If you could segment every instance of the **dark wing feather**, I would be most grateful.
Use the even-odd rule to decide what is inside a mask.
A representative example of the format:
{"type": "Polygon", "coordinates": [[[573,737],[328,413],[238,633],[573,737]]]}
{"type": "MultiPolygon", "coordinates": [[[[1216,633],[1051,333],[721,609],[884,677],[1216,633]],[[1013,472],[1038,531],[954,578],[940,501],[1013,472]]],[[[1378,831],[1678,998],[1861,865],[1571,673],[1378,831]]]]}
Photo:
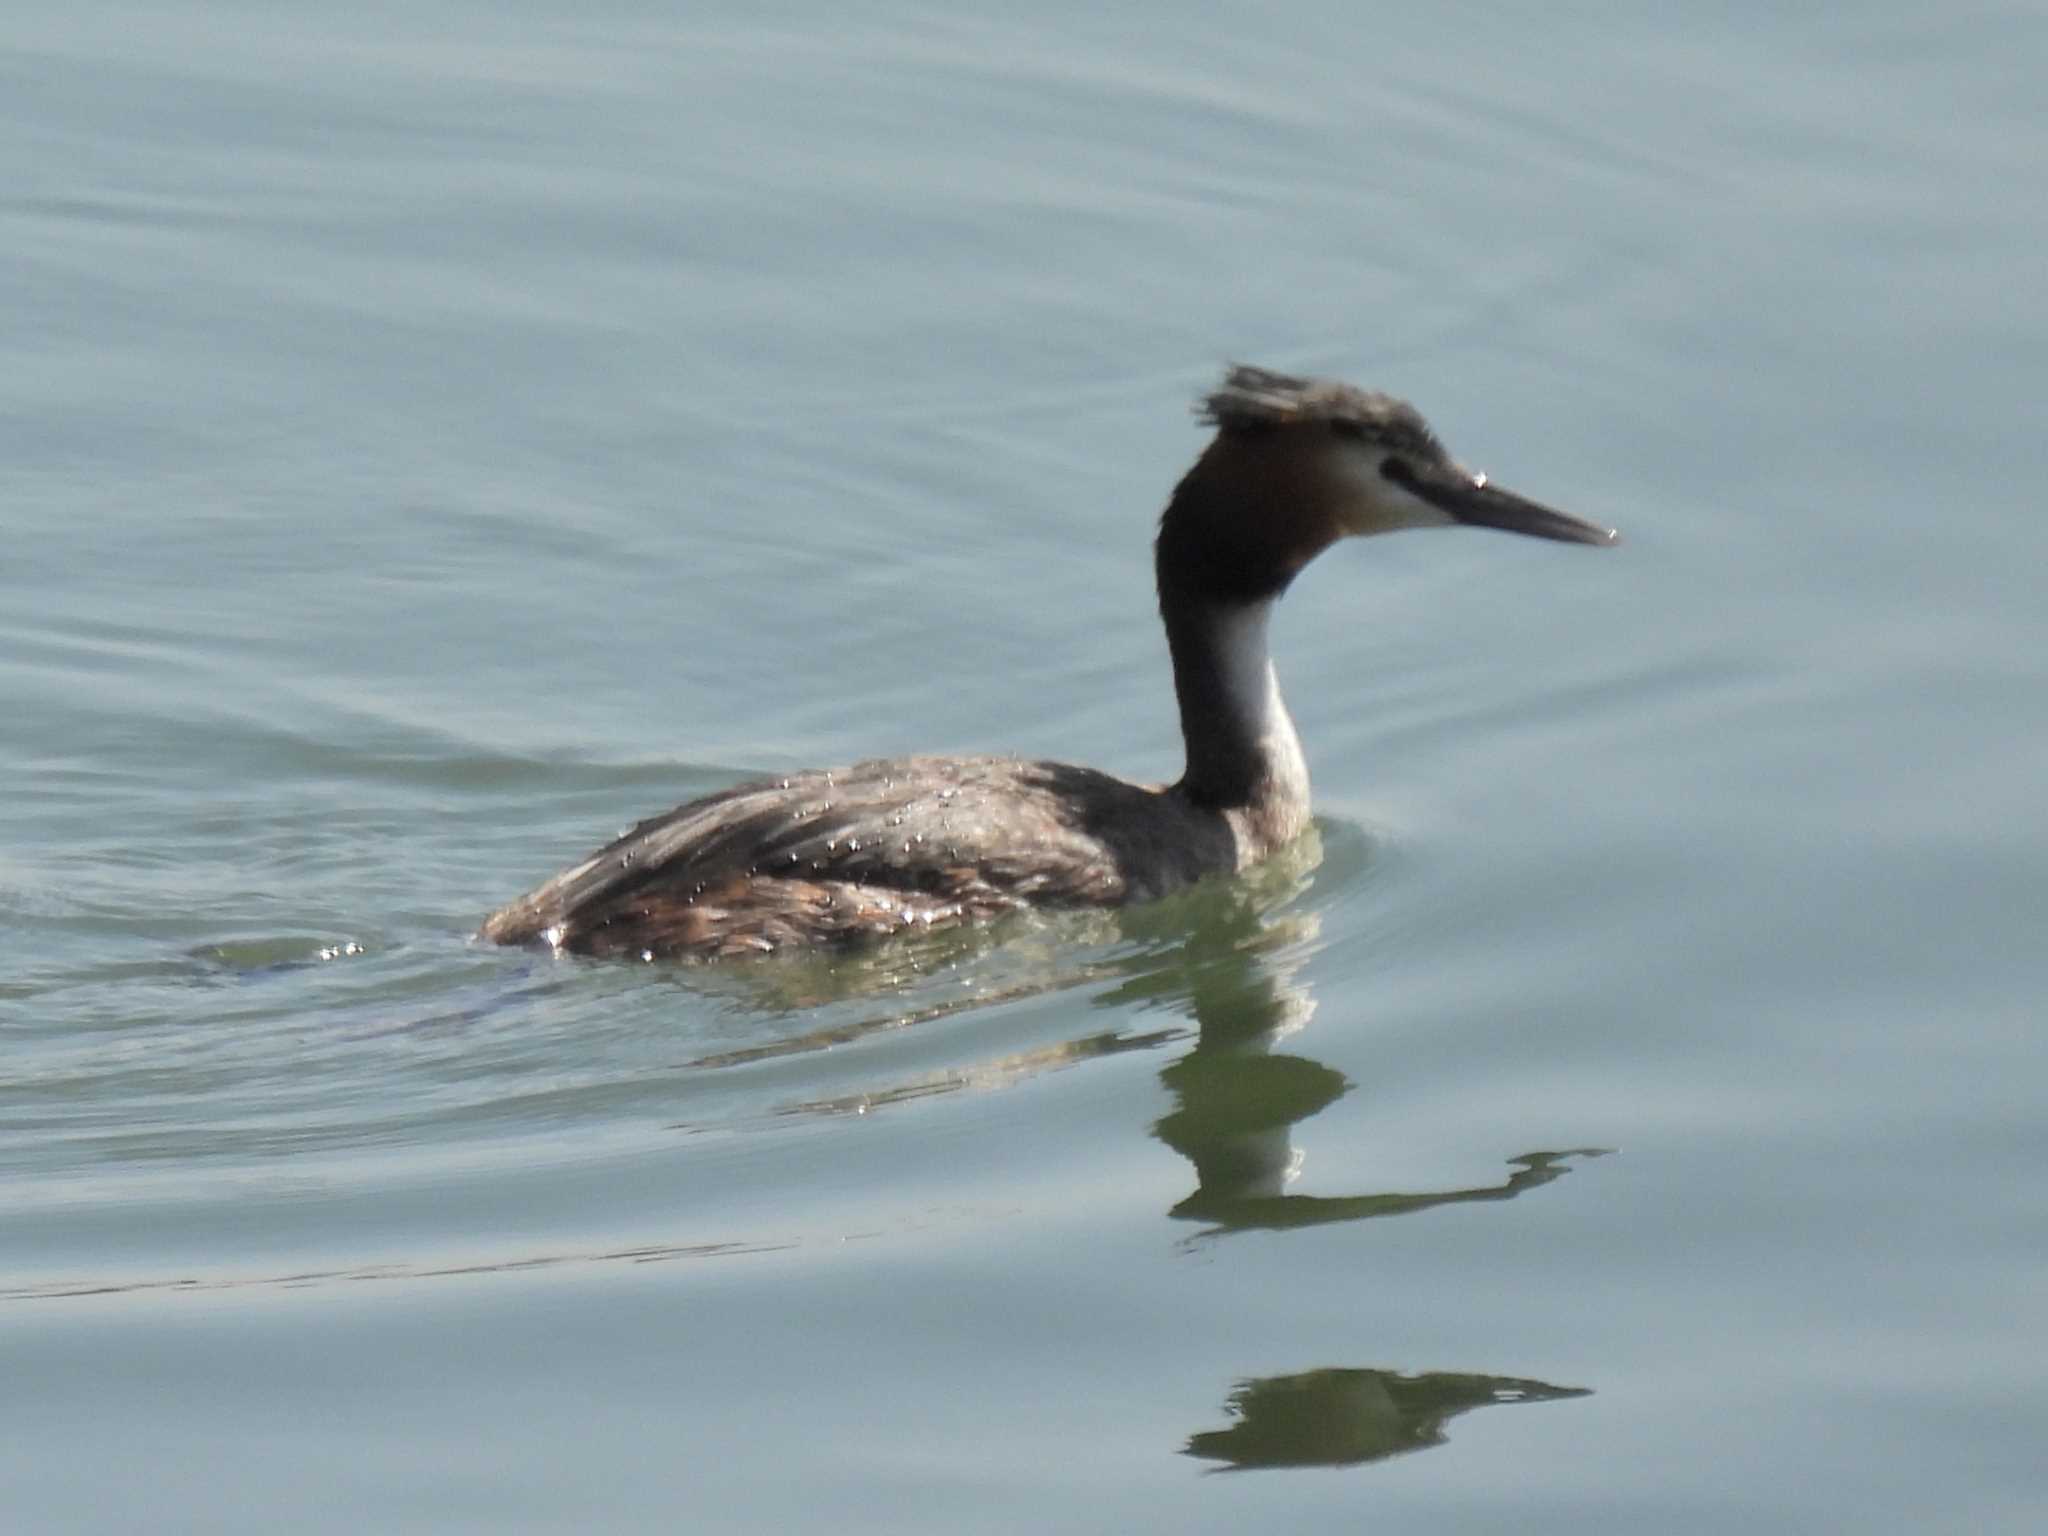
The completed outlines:
{"type": "Polygon", "coordinates": [[[647,821],[488,918],[481,935],[501,943],[525,942],[547,935],[566,948],[718,953],[984,917],[1022,903],[1110,905],[1163,890],[1235,861],[1228,828],[1168,795],[1083,768],[994,758],[923,758],[872,763],[747,784],[695,800],[647,821]]]}

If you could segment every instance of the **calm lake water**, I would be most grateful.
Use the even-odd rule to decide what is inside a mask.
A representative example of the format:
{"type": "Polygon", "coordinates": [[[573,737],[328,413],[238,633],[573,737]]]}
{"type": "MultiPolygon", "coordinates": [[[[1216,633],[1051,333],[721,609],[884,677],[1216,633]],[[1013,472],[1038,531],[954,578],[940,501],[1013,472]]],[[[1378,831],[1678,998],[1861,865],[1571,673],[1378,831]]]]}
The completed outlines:
{"type": "Polygon", "coordinates": [[[1867,6],[1830,21],[1750,4],[1619,21],[1608,9],[948,9],[207,5],[10,6],[0,58],[0,1286],[0,1484],[10,1532],[860,1530],[2037,1531],[2045,1508],[2048,973],[2048,614],[2042,468],[2047,22],[2035,8],[1867,6]],[[1415,398],[1460,454],[1512,486],[1625,530],[1611,554],[1475,533],[1405,535],[1339,549],[1297,585],[1274,638],[1319,789],[1318,835],[1277,867],[1110,921],[1055,920],[837,959],[698,969],[564,961],[470,942],[481,914],[638,817],[745,776],[908,750],[1017,750],[1171,778],[1179,743],[1148,580],[1151,521],[1202,439],[1187,410],[1227,357],[1351,378],[1415,398]]]}

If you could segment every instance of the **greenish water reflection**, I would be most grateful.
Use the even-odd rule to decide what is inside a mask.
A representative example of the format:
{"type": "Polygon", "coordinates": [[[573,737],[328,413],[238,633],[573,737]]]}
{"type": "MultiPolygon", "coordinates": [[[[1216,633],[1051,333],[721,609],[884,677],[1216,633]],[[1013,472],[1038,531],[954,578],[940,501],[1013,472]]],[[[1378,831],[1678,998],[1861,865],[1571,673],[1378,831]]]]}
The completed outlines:
{"type": "Polygon", "coordinates": [[[1535,1380],[1446,1372],[1406,1375],[1384,1369],[1323,1369],[1242,1381],[1230,1394],[1225,1410],[1235,1421],[1225,1428],[1190,1435],[1183,1453],[1226,1464],[1211,1470],[1356,1465],[1446,1443],[1445,1422],[1472,1408],[1497,1404],[1546,1401],[1589,1395],[1588,1389],[1555,1386],[1535,1380]]]}
{"type": "MultiPolygon", "coordinates": [[[[1602,1155],[1600,1149],[1530,1152],[1510,1160],[1515,1171],[1499,1184],[1430,1192],[1375,1192],[1335,1196],[1288,1195],[1285,1188],[1299,1166],[1293,1129],[1344,1097],[1354,1085],[1339,1072],[1303,1055],[1274,1049],[1303,1030],[1315,1011],[1315,998],[1296,973],[1319,926],[1314,910],[1280,912],[1250,901],[1210,905],[1178,957],[1186,1002],[1198,1025],[1194,1047],[1159,1074],[1176,1106],[1152,1125],[1153,1134],[1191,1162],[1197,1188],[1170,1210],[1173,1217],[1210,1223],[1206,1236],[1254,1228],[1272,1230],[1411,1213],[1453,1203],[1506,1200],[1571,1172],[1570,1159],[1602,1155]]],[[[1354,1465],[1446,1443],[1445,1422],[1478,1406],[1585,1396],[1591,1391],[1523,1378],[1452,1372],[1401,1373],[1377,1368],[1331,1368],[1240,1381],[1225,1404],[1233,1424],[1189,1436],[1183,1453],[1224,1464],[1215,1470],[1354,1465]]]]}
{"type": "Polygon", "coordinates": [[[1170,1212],[1177,1218],[1207,1222],[1217,1232],[1306,1226],[1407,1213],[1447,1204],[1508,1199],[1568,1174],[1572,1159],[1601,1156],[1604,1149],[1534,1150],[1509,1160],[1515,1171],[1498,1184],[1429,1192],[1371,1192],[1333,1196],[1290,1195],[1285,1189],[1300,1164],[1292,1129],[1341,1099],[1354,1086],[1341,1073],[1299,1054],[1275,1052],[1275,1045],[1301,1031],[1314,1010],[1314,999],[1262,941],[1276,931],[1312,928],[1313,917],[1294,916],[1267,927],[1256,913],[1242,913],[1237,920],[1194,934],[1187,947],[1188,1002],[1199,1026],[1194,1048],[1160,1073],[1177,1106],[1153,1125],[1153,1133],[1194,1165],[1197,1187],[1170,1212]]]}
{"type": "MultiPolygon", "coordinates": [[[[1434,1191],[1368,1191],[1343,1195],[1292,1195],[1286,1190],[1300,1164],[1294,1129],[1344,1097],[1355,1086],[1343,1074],[1297,1051],[1276,1049],[1304,1033],[1317,1004],[1301,972],[1319,934],[1321,899],[1363,871],[1356,847],[1323,868],[1323,839],[1313,835],[1261,869],[1125,915],[1123,933],[1144,947],[1109,962],[1061,961],[1055,948],[1043,969],[983,997],[985,1001],[1115,980],[1090,1001],[1128,1016],[1145,1006],[1191,1017],[1193,1046],[1159,1072],[1174,1105],[1149,1131],[1191,1163],[1197,1187],[1167,1212],[1172,1218],[1208,1224],[1191,1242],[1251,1229],[1271,1231],[1407,1214],[1449,1204],[1503,1201],[1553,1182],[1606,1149],[1534,1150],[1508,1160],[1511,1171],[1499,1183],[1434,1191]]],[[[1456,1372],[1405,1373],[1377,1368],[1330,1368],[1240,1381],[1225,1403],[1232,1425],[1191,1435],[1183,1453],[1225,1464],[1220,1470],[1359,1464],[1445,1443],[1444,1423],[1475,1406],[1587,1396],[1591,1390],[1516,1377],[1456,1372]]],[[[787,1113],[844,1113],[967,1088],[993,1088],[1053,1067],[1186,1040],[1187,1028],[1085,1033],[1055,1044],[868,1090],[787,1105],[787,1113]]],[[[719,1067],[848,1041],[875,1030],[928,1022],[972,1003],[958,1003],[805,1034],[692,1064],[719,1067]]]]}
{"type": "MultiPolygon", "coordinates": [[[[1236,889],[1237,898],[1206,901],[1185,941],[1151,980],[1170,975],[1197,1027],[1194,1048],[1160,1072],[1176,1106],[1152,1126],[1153,1134],[1192,1163],[1197,1189],[1172,1208],[1173,1217],[1210,1223],[1212,1232],[1296,1227],[1403,1214],[1446,1204],[1510,1199],[1571,1172],[1571,1159],[1601,1156],[1603,1149],[1534,1150],[1509,1160],[1515,1171],[1498,1184],[1431,1192],[1371,1192],[1334,1196],[1293,1195],[1285,1190],[1300,1164],[1292,1129],[1344,1097],[1354,1085],[1339,1072],[1310,1058],[1274,1048],[1304,1031],[1317,1005],[1298,972],[1321,928],[1317,910],[1296,900],[1317,876],[1323,840],[1309,837],[1289,865],[1236,889]]],[[[1122,988],[1109,1002],[1129,1001],[1122,988]]]]}
{"type": "MultiPolygon", "coordinates": [[[[1176,1218],[1210,1223],[1210,1235],[1245,1229],[1279,1229],[1410,1213],[1446,1204],[1506,1200],[1565,1176],[1575,1160],[1603,1156],[1606,1148],[1535,1149],[1508,1160],[1512,1172],[1497,1184],[1424,1192],[1377,1191],[1335,1196],[1292,1195],[1285,1190],[1300,1164],[1292,1129],[1342,1098],[1354,1085],[1336,1070],[1303,1055],[1274,1049],[1306,1028],[1317,1002],[1298,974],[1321,929],[1315,898],[1362,873],[1362,842],[1340,838],[1341,855],[1324,868],[1325,839],[1318,829],[1256,871],[1116,916],[1117,932],[1143,947],[1110,960],[1076,960],[1055,940],[1026,944],[984,934],[941,938],[956,954],[1007,955],[1010,975],[967,996],[819,1027],[694,1059],[691,1068],[723,1068],[833,1047],[996,1003],[1113,980],[1090,1004],[1128,1016],[1140,1006],[1191,1016],[1194,1047],[1159,1073],[1176,1107],[1152,1125],[1152,1133],[1191,1162],[1197,1188],[1169,1211],[1176,1218]]],[[[902,1081],[784,1104],[784,1114],[864,1113],[885,1105],[966,1089],[992,1089],[1051,1068],[1185,1040],[1187,1028],[1087,1032],[1052,1044],[902,1081]]],[[[884,946],[841,969],[800,972],[806,1001],[869,994],[882,976],[901,980],[932,957],[907,946],[884,946]]],[[[785,1005],[791,976],[770,970],[759,974],[785,1005]]]]}

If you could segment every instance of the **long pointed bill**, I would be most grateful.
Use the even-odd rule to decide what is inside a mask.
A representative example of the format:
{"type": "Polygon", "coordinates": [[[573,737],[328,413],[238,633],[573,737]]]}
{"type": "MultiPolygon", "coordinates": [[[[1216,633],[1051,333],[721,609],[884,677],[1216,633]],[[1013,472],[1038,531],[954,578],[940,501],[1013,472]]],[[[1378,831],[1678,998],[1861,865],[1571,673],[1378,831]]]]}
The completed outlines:
{"type": "Polygon", "coordinates": [[[1619,541],[1619,532],[1569,515],[1491,484],[1484,475],[1474,475],[1453,465],[1415,465],[1403,462],[1396,482],[1462,524],[1492,528],[1547,539],[1608,547],[1619,541]]]}

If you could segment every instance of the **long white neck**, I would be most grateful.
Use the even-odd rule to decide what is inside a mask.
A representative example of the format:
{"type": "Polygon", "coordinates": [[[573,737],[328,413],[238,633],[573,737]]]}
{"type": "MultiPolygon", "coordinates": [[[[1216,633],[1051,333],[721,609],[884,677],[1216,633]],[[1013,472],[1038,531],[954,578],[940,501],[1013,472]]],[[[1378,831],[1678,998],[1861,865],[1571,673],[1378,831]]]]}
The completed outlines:
{"type": "Polygon", "coordinates": [[[1221,810],[1246,809],[1269,827],[1276,841],[1294,835],[1307,821],[1310,783],[1300,740],[1282,697],[1267,642],[1272,599],[1238,603],[1185,600],[1163,605],[1188,762],[1180,790],[1199,803],[1221,810]]]}

